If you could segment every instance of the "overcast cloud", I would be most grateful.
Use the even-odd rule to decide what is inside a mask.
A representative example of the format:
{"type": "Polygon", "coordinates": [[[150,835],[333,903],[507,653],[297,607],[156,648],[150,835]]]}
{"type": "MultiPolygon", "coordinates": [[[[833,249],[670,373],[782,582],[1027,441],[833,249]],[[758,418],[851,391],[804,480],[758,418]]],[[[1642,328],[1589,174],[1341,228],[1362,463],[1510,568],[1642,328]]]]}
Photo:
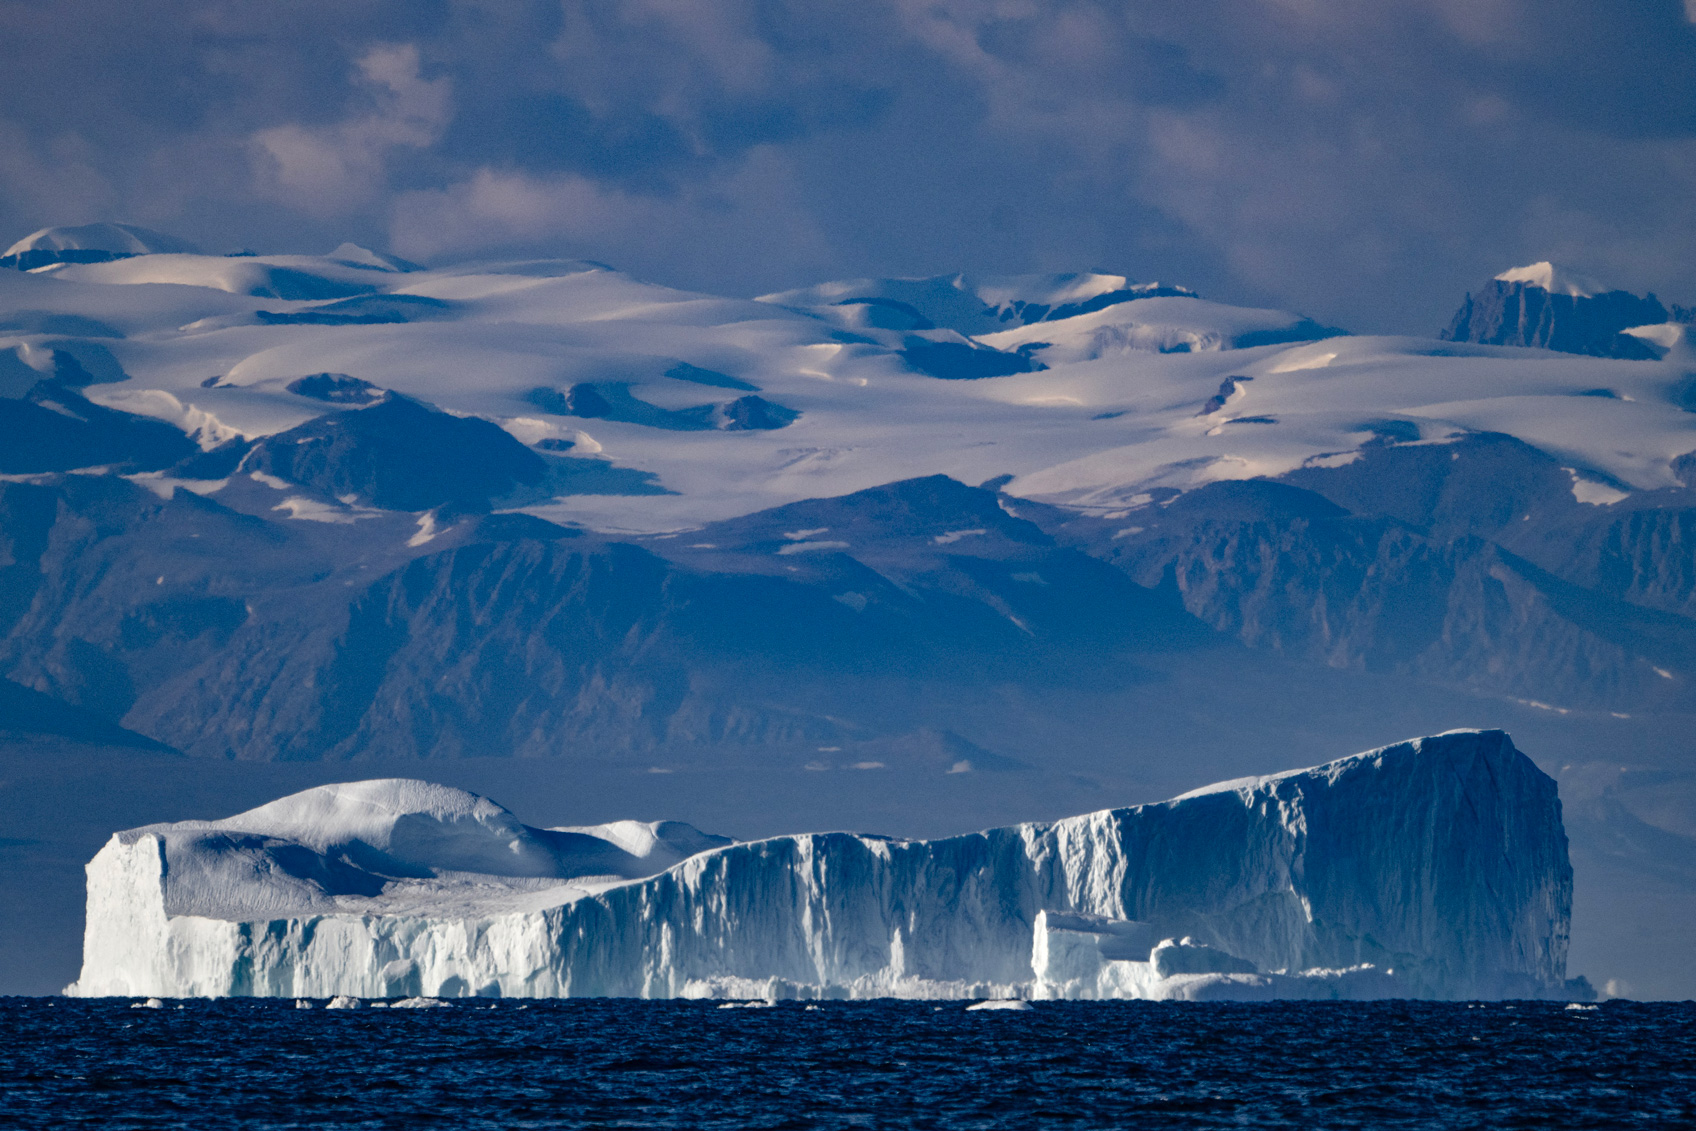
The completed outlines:
{"type": "Polygon", "coordinates": [[[1221,300],[1282,305],[1358,330],[1434,331],[1469,286],[1505,267],[1547,257],[1668,301],[1696,302],[1696,0],[792,0],[46,0],[0,4],[0,234],[108,218],[149,225],[222,249],[322,251],[347,238],[433,262],[495,254],[560,254],[600,259],[657,281],[745,295],[843,275],[1101,269],[1191,285],[1221,300]]]}

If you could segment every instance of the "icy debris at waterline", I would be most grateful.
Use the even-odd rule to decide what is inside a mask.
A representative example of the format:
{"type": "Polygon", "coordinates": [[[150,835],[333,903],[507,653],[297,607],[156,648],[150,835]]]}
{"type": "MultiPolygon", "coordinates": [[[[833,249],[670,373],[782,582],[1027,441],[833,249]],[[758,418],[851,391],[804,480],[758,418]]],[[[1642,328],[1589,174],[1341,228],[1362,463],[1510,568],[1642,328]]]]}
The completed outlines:
{"type": "Polygon", "coordinates": [[[1572,880],[1555,785],[1499,731],[1463,731],[1402,743],[1307,770],[1223,783],[1165,802],[927,842],[830,832],[732,844],[681,825],[628,823],[566,833],[529,828],[489,801],[455,790],[405,780],[319,787],[228,820],[152,826],[115,835],[88,866],[88,917],[82,978],[66,992],[77,995],[250,995],[330,999],[332,1009],[356,998],[602,996],[728,998],[1144,998],[1189,999],[1572,996],[1565,977],[1572,880]]]}

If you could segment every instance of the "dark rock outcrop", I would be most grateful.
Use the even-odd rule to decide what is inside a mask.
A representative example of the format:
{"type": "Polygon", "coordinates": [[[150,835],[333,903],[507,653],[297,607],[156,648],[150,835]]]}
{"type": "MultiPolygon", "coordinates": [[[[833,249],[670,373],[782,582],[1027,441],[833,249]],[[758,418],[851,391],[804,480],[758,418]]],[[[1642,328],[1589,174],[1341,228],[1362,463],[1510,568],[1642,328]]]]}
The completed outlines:
{"type": "Polygon", "coordinates": [[[334,373],[319,373],[296,379],[285,386],[287,392],[333,404],[366,405],[382,398],[384,391],[367,381],[344,374],[334,373]]]}
{"type": "MultiPolygon", "coordinates": [[[[537,387],[526,396],[530,403],[550,414],[590,419],[602,419],[673,431],[732,431],[781,429],[797,420],[801,413],[752,393],[723,404],[708,403],[680,409],[665,409],[634,396],[627,382],[576,383],[563,393],[551,387],[537,387]]],[[[722,386],[723,382],[700,382],[692,376],[683,379],[722,386]]],[[[729,387],[746,387],[743,382],[729,387]]]]}
{"type": "Polygon", "coordinates": [[[269,325],[358,325],[389,324],[437,320],[453,316],[453,304],[426,296],[395,294],[369,294],[333,301],[307,310],[289,311],[256,311],[255,316],[261,323],[269,325]]]}
{"type": "Polygon", "coordinates": [[[19,399],[0,398],[0,474],[53,472],[93,466],[113,466],[132,472],[161,470],[196,453],[196,445],[176,427],[164,422],[96,405],[58,381],[41,381],[19,399]]]}
{"type": "Polygon", "coordinates": [[[969,380],[1003,376],[1042,370],[1047,367],[1021,352],[996,350],[948,331],[932,331],[929,338],[916,333],[907,337],[899,354],[909,367],[928,376],[953,380],[969,380]]]}
{"type": "Polygon", "coordinates": [[[1438,335],[1444,340],[1539,348],[1608,358],[1651,360],[1659,355],[1648,343],[1621,332],[1628,328],[1667,322],[1670,314],[1653,295],[1643,298],[1618,289],[1590,296],[1554,293],[1533,284],[1495,279],[1468,295],[1448,327],[1438,335]]]}
{"type": "Polygon", "coordinates": [[[485,509],[490,498],[508,493],[520,485],[540,482],[547,470],[542,458],[499,427],[480,418],[452,416],[424,403],[390,392],[369,407],[328,414],[258,442],[245,467],[317,489],[337,499],[349,499],[384,509],[416,511],[442,506],[464,509],[485,509]]]}
{"type": "Polygon", "coordinates": [[[1174,590],[1192,616],[1248,645],[1327,667],[1385,672],[1560,706],[1613,709],[1688,709],[1696,666],[1696,569],[1690,537],[1692,501],[1681,491],[1606,507],[1583,505],[1572,496],[1573,475],[1552,458],[1510,436],[1480,433],[1450,445],[1378,443],[1344,467],[1303,469],[1276,481],[1220,482],[1106,521],[1020,504],[1060,540],[1113,563],[1142,585],[1174,590]]]}

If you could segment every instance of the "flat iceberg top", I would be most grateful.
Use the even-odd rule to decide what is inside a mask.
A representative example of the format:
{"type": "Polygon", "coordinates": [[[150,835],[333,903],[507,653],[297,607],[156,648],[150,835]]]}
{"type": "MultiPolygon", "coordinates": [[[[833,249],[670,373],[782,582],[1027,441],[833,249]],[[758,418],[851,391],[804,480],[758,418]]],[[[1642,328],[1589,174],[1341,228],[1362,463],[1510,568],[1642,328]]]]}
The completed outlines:
{"type": "Polygon", "coordinates": [[[1551,293],[1583,298],[1592,297],[1613,290],[1595,281],[1555,266],[1550,261],[1543,261],[1511,269],[1494,276],[1499,282],[1521,283],[1543,289],[1551,293]]]}
{"type": "Polygon", "coordinates": [[[1278,783],[1295,779],[1308,778],[1332,783],[1349,770],[1371,763],[1380,762],[1390,753],[1425,754],[1428,746],[1432,751],[1461,749],[1472,744],[1469,740],[1491,747],[1512,749],[1511,738],[1502,730],[1459,728],[1436,735],[1362,752],[1313,767],[1283,771],[1266,775],[1247,776],[1210,784],[1180,795],[1167,804],[1234,791],[1245,796],[1272,788],[1278,783]],[[1444,742],[1459,738],[1461,742],[1444,742]]]}

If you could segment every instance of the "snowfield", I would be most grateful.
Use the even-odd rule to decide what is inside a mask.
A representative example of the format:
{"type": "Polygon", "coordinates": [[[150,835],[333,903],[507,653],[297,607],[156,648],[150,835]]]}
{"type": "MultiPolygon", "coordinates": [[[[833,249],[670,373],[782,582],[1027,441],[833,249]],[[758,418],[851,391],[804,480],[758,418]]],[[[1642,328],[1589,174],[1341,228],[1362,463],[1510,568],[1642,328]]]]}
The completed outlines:
{"type": "Polygon", "coordinates": [[[736,844],[672,822],[554,830],[528,828],[494,803],[461,791],[403,779],[319,787],[225,820],[156,825],[116,834],[88,866],[88,914],[82,977],[66,991],[77,996],[490,997],[581,996],[769,998],[1482,998],[1564,996],[1572,879],[1555,787],[1500,731],[1465,731],[1399,744],[1306,770],[1223,783],[1167,802],[927,842],[827,832],[736,844]]]}
{"type": "MultiPolygon", "coordinates": [[[[598,481],[496,500],[498,506],[604,531],[647,533],[686,529],[785,503],[939,472],[971,484],[1006,476],[1009,494],[1101,512],[1141,504],[1151,487],[1176,489],[1336,463],[1374,442],[1440,443],[1471,432],[1506,431],[1570,464],[1578,477],[1616,493],[1578,496],[1597,505],[1680,482],[1670,463],[1696,446],[1696,417],[1687,411],[1692,350],[1675,325],[1633,331],[1664,356],[1658,361],[1624,361],[1414,338],[1346,337],[1292,313],[1225,307],[1178,288],[1102,275],[844,281],[749,301],[689,293],[645,283],[600,265],[569,261],[522,261],[427,270],[347,244],[326,256],[207,256],[172,250],[1,273],[0,392],[15,398],[74,356],[85,395],[96,404],[167,421],[193,435],[202,448],[278,434],[325,414],[362,410],[297,392],[301,379],[334,374],[497,424],[524,444],[596,462],[646,486],[640,494],[598,481]]],[[[76,242],[61,229],[13,246],[16,255],[76,242]]],[[[1567,286],[1543,265],[1503,275],[1567,286]]],[[[222,474],[192,483],[171,484],[218,496],[222,474]]],[[[143,247],[129,228],[108,243],[143,247]]]]}

